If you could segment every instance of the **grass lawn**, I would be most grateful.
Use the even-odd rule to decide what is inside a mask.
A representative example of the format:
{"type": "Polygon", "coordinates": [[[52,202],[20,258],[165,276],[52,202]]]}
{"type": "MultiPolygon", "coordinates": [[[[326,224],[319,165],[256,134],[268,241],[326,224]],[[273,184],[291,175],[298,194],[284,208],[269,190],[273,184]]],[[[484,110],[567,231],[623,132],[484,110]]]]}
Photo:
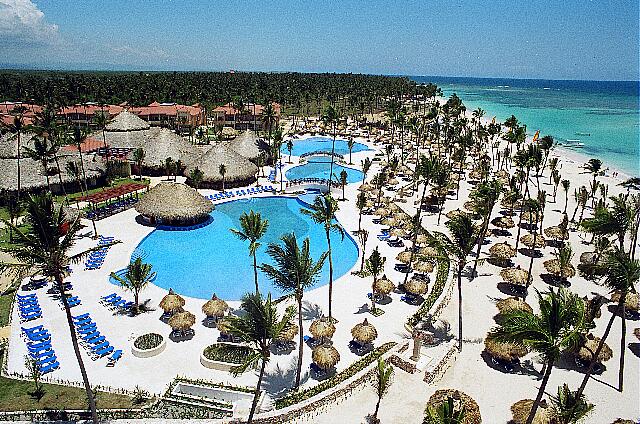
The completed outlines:
{"type": "Polygon", "coordinates": [[[0,295],[0,327],[3,327],[7,325],[9,321],[9,317],[11,305],[14,296],[15,290],[14,288],[7,293],[0,295]]]}

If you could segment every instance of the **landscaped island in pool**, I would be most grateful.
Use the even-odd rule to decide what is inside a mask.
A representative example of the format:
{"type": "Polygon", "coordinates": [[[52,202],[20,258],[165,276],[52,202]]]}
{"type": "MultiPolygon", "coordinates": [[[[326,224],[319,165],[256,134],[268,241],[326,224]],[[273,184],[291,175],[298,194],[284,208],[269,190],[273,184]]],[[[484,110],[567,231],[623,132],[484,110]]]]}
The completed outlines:
{"type": "MultiPolygon", "coordinates": [[[[327,249],[324,231],[321,225],[313,223],[309,217],[299,212],[304,205],[295,198],[277,197],[268,197],[238,200],[216,205],[216,209],[212,212],[213,222],[206,227],[187,231],[168,231],[156,229],[141,242],[133,255],[143,254],[145,262],[152,264],[157,274],[155,284],[166,289],[172,288],[179,294],[208,300],[214,292],[224,300],[239,300],[243,294],[254,291],[254,282],[252,260],[248,253],[248,243],[240,241],[229,229],[239,227],[239,218],[243,212],[253,210],[269,221],[269,228],[262,240],[257,256],[258,264],[265,262],[272,263],[266,252],[268,243],[278,242],[282,235],[295,232],[300,245],[305,237],[309,237],[312,256],[315,260],[327,249]]],[[[346,232],[343,240],[339,234],[331,233],[335,280],[349,271],[358,260],[358,247],[346,232]]],[[[284,294],[259,271],[259,285],[262,293],[271,292],[274,297],[284,294]]],[[[316,287],[327,284],[329,269],[326,262],[316,287]]]]}
{"type": "MultiPolygon", "coordinates": [[[[311,137],[294,140],[292,155],[299,156],[304,154],[319,151],[331,153],[333,139],[330,137],[326,137],[311,137]]],[[[336,139],[335,144],[335,153],[347,156],[349,152],[347,140],[341,139],[336,139]]],[[[356,142],[352,149],[352,153],[370,150],[365,144],[359,143],[356,142]]],[[[288,151],[285,143],[282,148],[282,153],[287,155],[288,151]]]]}
{"type": "MultiPolygon", "coordinates": [[[[304,164],[293,167],[286,171],[285,175],[288,180],[293,180],[307,178],[313,178],[328,179],[330,171],[330,157],[317,157],[304,164]]],[[[334,162],[333,168],[334,180],[336,180],[336,176],[339,177],[342,170],[347,171],[347,181],[349,184],[354,183],[361,182],[363,178],[363,173],[359,170],[340,165],[334,162]]]]}

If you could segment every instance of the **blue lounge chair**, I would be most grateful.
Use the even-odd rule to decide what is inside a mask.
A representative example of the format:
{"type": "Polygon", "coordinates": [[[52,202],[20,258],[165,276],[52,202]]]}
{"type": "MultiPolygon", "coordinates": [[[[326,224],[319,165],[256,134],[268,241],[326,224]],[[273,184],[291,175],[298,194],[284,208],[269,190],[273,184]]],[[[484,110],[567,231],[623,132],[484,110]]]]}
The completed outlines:
{"type": "Polygon", "coordinates": [[[128,302],[124,299],[122,299],[116,303],[112,304],[112,307],[115,308],[123,308],[127,303],[128,302]]]}
{"type": "Polygon", "coordinates": [[[41,367],[45,366],[49,364],[57,361],[57,358],[54,353],[54,355],[48,357],[42,360],[38,360],[37,363],[38,366],[41,367]]]}
{"type": "Polygon", "coordinates": [[[107,301],[106,301],[102,303],[108,306],[113,305],[117,303],[123,299],[119,296],[117,296],[107,301]]]}
{"type": "Polygon", "coordinates": [[[49,364],[43,367],[40,367],[40,370],[41,374],[46,374],[50,372],[54,371],[58,369],[60,365],[59,362],[55,361],[55,362],[49,364]]]}
{"type": "Polygon", "coordinates": [[[97,330],[97,327],[94,322],[93,324],[83,328],[75,330],[77,331],[77,333],[84,335],[92,333],[93,331],[97,330]]]}
{"type": "Polygon", "coordinates": [[[37,295],[34,293],[31,294],[23,295],[18,294],[15,296],[19,299],[30,299],[37,298],[37,295]]]}
{"type": "Polygon", "coordinates": [[[96,338],[94,338],[86,342],[90,345],[88,346],[96,346],[106,341],[106,337],[104,336],[99,336],[96,338]]]}
{"type": "Polygon", "coordinates": [[[81,322],[76,322],[75,325],[77,329],[89,328],[92,324],[96,324],[95,323],[91,318],[87,318],[87,319],[81,322]]]}
{"type": "Polygon", "coordinates": [[[83,337],[81,337],[83,341],[88,343],[89,342],[101,336],[100,332],[96,330],[96,331],[93,332],[83,337]]]}
{"type": "Polygon", "coordinates": [[[40,350],[44,348],[50,348],[51,346],[51,342],[50,340],[46,340],[38,343],[27,343],[27,347],[29,351],[35,351],[40,350]]]}
{"type": "Polygon", "coordinates": [[[46,330],[38,333],[28,334],[28,339],[33,342],[39,342],[44,341],[50,339],[51,334],[46,330]]]}
{"type": "Polygon", "coordinates": [[[96,359],[101,358],[108,355],[113,352],[114,352],[114,347],[112,346],[108,346],[98,351],[95,351],[94,356],[95,354],[96,359]]]}
{"type": "Polygon", "coordinates": [[[39,325],[29,328],[21,327],[22,332],[27,335],[29,334],[38,333],[43,330],[44,330],[44,326],[42,325],[39,325]]]}
{"type": "Polygon", "coordinates": [[[32,321],[32,320],[41,318],[42,316],[41,312],[31,314],[22,316],[22,321],[25,322],[32,321]]]}
{"type": "Polygon", "coordinates": [[[110,345],[108,341],[103,341],[103,342],[93,346],[91,346],[91,350],[94,352],[97,352],[109,346],[110,345]]]}
{"type": "Polygon", "coordinates": [[[51,350],[30,353],[30,356],[34,359],[38,361],[44,361],[52,357],[55,357],[55,353],[54,351],[50,349],[51,350]]]}
{"type": "Polygon", "coordinates": [[[119,349],[117,350],[115,350],[113,354],[108,358],[108,361],[107,366],[112,367],[113,367],[118,360],[122,357],[123,351],[119,349]]]}

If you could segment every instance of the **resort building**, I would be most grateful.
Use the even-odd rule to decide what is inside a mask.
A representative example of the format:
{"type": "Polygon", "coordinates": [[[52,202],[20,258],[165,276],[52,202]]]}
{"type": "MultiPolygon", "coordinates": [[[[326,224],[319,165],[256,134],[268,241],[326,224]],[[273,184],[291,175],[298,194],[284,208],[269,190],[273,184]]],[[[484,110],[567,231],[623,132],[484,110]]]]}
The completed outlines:
{"type": "Polygon", "coordinates": [[[162,182],[149,191],[135,206],[136,211],[142,215],[152,226],[158,224],[175,226],[190,225],[200,223],[209,219],[209,214],[213,209],[212,203],[194,189],[183,184],[168,182],[162,182]]]}
{"type": "Polygon", "coordinates": [[[196,103],[190,106],[173,103],[162,103],[154,102],[146,106],[129,108],[129,111],[135,114],[153,126],[160,126],[174,129],[179,132],[189,132],[189,130],[206,124],[206,118],[205,109],[196,103]]]}
{"type": "Polygon", "coordinates": [[[96,116],[103,114],[110,120],[124,110],[123,106],[113,105],[100,105],[96,103],[89,102],[89,103],[66,106],[60,109],[58,113],[63,120],[70,124],[85,126],[90,126],[95,125],[96,116]]]}
{"type": "MultiPolygon", "coordinates": [[[[231,102],[227,104],[217,107],[210,113],[210,125],[217,125],[232,126],[234,129],[241,130],[251,129],[255,131],[268,129],[268,121],[265,117],[265,106],[259,104],[249,103],[245,105],[242,110],[238,109],[231,102]]],[[[280,119],[281,109],[281,104],[272,102],[273,114],[273,120],[271,123],[273,129],[277,125],[280,119]]]]}
{"type": "Polygon", "coordinates": [[[33,104],[18,102],[12,102],[6,101],[0,103],[0,121],[5,125],[12,125],[14,121],[14,117],[20,112],[23,117],[23,123],[27,125],[31,124],[36,113],[40,112],[43,108],[41,106],[33,104]]]}

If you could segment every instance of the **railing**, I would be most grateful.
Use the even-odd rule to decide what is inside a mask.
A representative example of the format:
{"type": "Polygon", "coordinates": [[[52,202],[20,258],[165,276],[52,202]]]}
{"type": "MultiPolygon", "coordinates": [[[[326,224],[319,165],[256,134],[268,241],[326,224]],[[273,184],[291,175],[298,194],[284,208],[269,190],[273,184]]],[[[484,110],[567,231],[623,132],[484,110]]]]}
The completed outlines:
{"type": "MultiPolygon", "coordinates": [[[[310,152],[303,153],[298,157],[303,158],[311,156],[327,156],[331,157],[333,153],[324,150],[319,150],[310,152]]],[[[340,159],[344,159],[344,156],[341,154],[335,153],[334,152],[332,156],[340,159]]]]}
{"type": "MultiPolygon", "coordinates": [[[[287,181],[287,187],[296,186],[296,185],[313,184],[323,185],[327,186],[329,183],[329,179],[319,178],[304,178],[300,179],[295,179],[287,181]]],[[[330,182],[332,188],[341,188],[341,185],[335,181],[330,182]]]]}

